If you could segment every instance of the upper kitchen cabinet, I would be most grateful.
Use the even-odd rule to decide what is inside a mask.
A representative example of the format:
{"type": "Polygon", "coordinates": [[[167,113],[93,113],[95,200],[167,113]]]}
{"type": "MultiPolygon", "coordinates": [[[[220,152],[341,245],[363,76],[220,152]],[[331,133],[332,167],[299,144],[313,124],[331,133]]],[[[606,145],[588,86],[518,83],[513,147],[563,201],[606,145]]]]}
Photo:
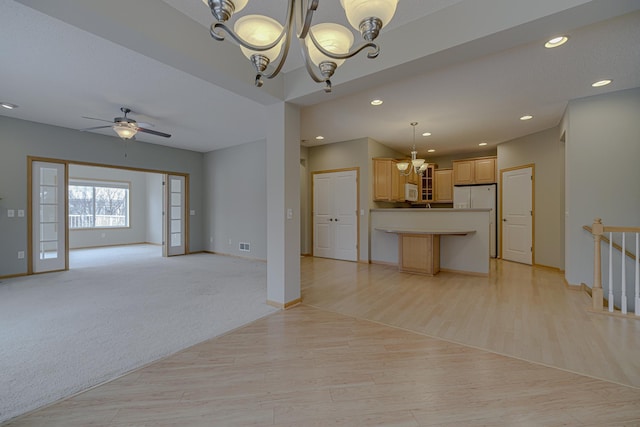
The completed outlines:
{"type": "Polygon", "coordinates": [[[435,189],[434,194],[434,202],[453,202],[453,169],[436,169],[434,172],[435,189]]]}
{"type": "Polygon", "coordinates": [[[374,201],[399,202],[404,201],[404,191],[405,177],[402,176],[397,168],[395,159],[383,158],[373,158],[374,201]]]}
{"type": "Polygon", "coordinates": [[[459,160],[453,161],[453,185],[459,185],[485,184],[496,183],[496,156],[479,158],[459,160]]]}
{"type": "Polygon", "coordinates": [[[436,165],[432,164],[429,164],[423,175],[419,177],[418,186],[418,203],[427,203],[435,201],[435,191],[434,184],[435,178],[434,172],[436,165]]]}

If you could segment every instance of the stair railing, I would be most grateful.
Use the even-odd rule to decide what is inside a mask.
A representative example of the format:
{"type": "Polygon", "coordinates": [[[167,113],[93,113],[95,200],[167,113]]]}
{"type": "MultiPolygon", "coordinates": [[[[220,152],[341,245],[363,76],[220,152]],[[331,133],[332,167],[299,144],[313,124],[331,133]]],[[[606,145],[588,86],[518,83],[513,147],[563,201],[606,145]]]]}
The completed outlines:
{"type": "Polygon", "coordinates": [[[635,261],[635,284],[634,307],[635,315],[640,317],[640,254],[639,250],[640,242],[640,227],[603,226],[601,218],[596,218],[591,228],[584,227],[591,232],[594,238],[594,276],[592,292],[592,308],[597,311],[602,311],[604,306],[604,294],[602,284],[601,259],[601,244],[603,240],[609,245],[608,270],[608,311],[613,314],[614,310],[613,255],[613,248],[618,249],[622,253],[620,266],[621,276],[621,281],[620,285],[621,293],[621,299],[620,310],[622,314],[627,314],[626,267],[626,258],[629,257],[635,261]],[[627,235],[635,236],[635,254],[626,249],[627,235]],[[621,246],[614,242],[614,233],[621,233],[621,246]],[[604,234],[608,232],[608,238],[604,234]]]}

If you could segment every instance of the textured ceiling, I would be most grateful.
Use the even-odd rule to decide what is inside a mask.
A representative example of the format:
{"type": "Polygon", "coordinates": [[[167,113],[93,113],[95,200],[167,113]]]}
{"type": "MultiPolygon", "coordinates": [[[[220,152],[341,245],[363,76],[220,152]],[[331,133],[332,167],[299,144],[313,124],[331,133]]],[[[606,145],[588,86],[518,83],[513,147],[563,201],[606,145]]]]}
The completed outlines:
{"type": "MultiPolygon", "coordinates": [[[[498,143],[557,125],[569,99],[640,86],[640,0],[604,1],[560,0],[566,7],[527,1],[488,0],[484,3],[504,6],[485,11],[476,0],[438,1],[401,0],[397,15],[380,39],[382,52],[377,60],[354,58],[337,70],[333,93],[328,95],[309,81],[296,58],[289,58],[286,75],[266,82],[264,90],[253,87],[251,66],[232,44],[212,41],[207,28],[213,19],[201,0],[74,1],[0,0],[0,51],[2,55],[0,99],[20,105],[20,109],[0,111],[2,115],[75,129],[98,125],[82,115],[107,119],[120,116],[120,106],[131,107],[135,119],[156,125],[153,129],[174,134],[170,140],[143,134],[138,140],[204,152],[266,138],[266,107],[282,98],[301,105],[301,138],[313,145],[315,135],[325,135],[325,143],[368,137],[407,152],[412,139],[410,121],[419,121],[418,131],[431,131],[432,137],[418,140],[418,149],[435,148],[438,155],[477,150],[477,142],[486,141],[490,150],[498,143]],[[570,34],[570,43],[552,51],[540,47],[545,39],[560,32],[570,34]],[[589,83],[605,77],[614,79],[613,85],[594,90],[589,83]],[[386,102],[375,109],[368,102],[376,96],[386,102]],[[535,119],[524,123],[517,119],[524,114],[533,114],[535,119]]],[[[317,20],[343,19],[338,0],[322,0],[317,20]]],[[[252,1],[250,8],[273,8],[274,2],[252,1]]],[[[96,132],[112,135],[111,129],[96,132]]]]}

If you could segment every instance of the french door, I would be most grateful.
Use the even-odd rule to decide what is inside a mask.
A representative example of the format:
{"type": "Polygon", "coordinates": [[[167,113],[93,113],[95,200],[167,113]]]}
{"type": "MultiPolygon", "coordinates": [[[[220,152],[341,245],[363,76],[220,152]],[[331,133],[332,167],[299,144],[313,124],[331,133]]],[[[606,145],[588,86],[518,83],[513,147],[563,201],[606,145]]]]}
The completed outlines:
{"type": "Polygon", "coordinates": [[[531,265],[533,260],[533,167],[523,167],[501,172],[502,190],[502,259],[509,260],[531,265]]]}
{"type": "Polygon", "coordinates": [[[66,164],[40,161],[32,161],[31,165],[32,173],[31,198],[31,226],[32,236],[30,257],[32,264],[32,272],[37,273],[67,269],[68,264],[67,259],[67,247],[66,168],[66,164]]]}
{"type": "Polygon", "coordinates": [[[164,228],[164,239],[163,251],[165,256],[185,255],[186,251],[185,233],[186,225],[186,181],[185,176],[167,174],[165,177],[165,204],[164,211],[165,215],[164,228]]]}
{"type": "Polygon", "coordinates": [[[357,185],[357,170],[352,170],[345,171],[314,174],[313,180],[314,256],[353,261],[357,261],[357,245],[358,233],[357,200],[358,196],[357,185]]]}

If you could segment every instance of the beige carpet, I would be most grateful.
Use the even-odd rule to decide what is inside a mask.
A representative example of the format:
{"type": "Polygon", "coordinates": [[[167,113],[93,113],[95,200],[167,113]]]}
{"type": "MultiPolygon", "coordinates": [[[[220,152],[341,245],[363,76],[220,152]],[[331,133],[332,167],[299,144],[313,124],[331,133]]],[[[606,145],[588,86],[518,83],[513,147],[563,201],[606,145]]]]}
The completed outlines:
{"type": "Polygon", "coordinates": [[[159,246],[137,245],[125,247],[72,251],[69,271],[2,280],[0,287],[0,422],[119,376],[131,370],[190,346],[221,334],[276,311],[266,304],[266,263],[206,254],[161,258],[159,246]]]}

